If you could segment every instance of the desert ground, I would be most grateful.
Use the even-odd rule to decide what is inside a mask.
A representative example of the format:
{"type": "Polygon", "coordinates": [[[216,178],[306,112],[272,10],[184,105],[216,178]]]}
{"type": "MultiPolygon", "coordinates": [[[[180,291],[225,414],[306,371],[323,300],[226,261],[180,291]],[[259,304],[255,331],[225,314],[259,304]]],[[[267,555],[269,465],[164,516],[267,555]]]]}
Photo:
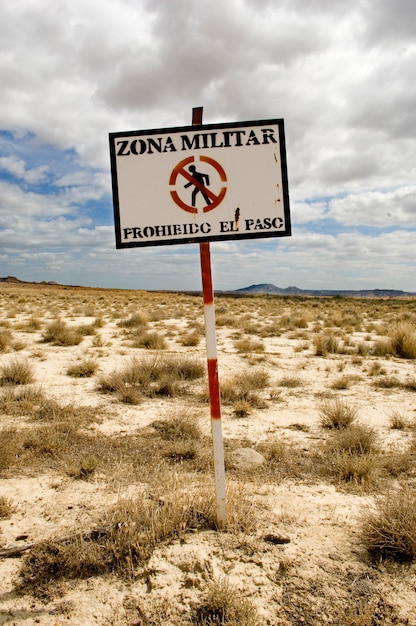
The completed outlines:
{"type": "Polygon", "coordinates": [[[196,294],[91,289],[53,285],[2,284],[0,293],[0,625],[226,625],[237,626],[330,624],[339,626],[416,625],[416,299],[371,299],[217,295],[215,299],[227,492],[227,521],[218,529],[215,502],[202,297],[196,294]],[[239,449],[257,451],[255,459],[245,465],[238,462],[239,449]]]}

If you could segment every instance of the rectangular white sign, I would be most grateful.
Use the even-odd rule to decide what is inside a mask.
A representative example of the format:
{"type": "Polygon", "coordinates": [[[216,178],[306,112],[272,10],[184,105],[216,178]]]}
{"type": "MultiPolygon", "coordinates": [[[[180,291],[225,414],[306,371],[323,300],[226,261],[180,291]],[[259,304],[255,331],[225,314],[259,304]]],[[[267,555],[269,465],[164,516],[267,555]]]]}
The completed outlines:
{"type": "Polygon", "coordinates": [[[113,133],[109,134],[116,238],[117,248],[250,238],[291,236],[284,128],[283,119],[268,120],[113,133]]]}

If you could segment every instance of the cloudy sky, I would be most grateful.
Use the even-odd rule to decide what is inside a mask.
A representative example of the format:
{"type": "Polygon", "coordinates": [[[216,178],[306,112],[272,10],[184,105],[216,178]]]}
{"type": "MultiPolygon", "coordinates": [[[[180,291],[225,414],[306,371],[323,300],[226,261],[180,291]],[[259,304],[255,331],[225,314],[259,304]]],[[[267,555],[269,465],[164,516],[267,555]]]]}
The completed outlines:
{"type": "Polygon", "coordinates": [[[205,124],[276,118],[285,119],[292,229],[292,237],[211,243],[215,289],[235,289],[255,283],[329,289],[393,288],[416,292],[416,4],[415,0],[176,0],[1,0],[0,13],[0,276],[14,275],[22,280],[109,287],[153,289],[200,289],[199,246],[195,244],[115,250],[115,242],[108,142],[108,132],[183,126],[191,123],[192,106],[203,106],[205,124]]]}

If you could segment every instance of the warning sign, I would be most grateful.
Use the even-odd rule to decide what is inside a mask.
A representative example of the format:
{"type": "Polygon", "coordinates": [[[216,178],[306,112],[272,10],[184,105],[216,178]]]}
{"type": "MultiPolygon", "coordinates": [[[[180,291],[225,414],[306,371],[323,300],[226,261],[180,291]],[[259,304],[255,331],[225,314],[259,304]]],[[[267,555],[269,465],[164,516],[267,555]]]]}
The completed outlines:
{"type": "Polygon", "coordinates": [[[191,126],[177,128],[114,133],[110,134],[110,148],[117,248],[221,240],[287,236],[291,234],[284,129],[283,119],[228,124],[191,126]]]}
{"type": "MultiPolygon", "coordinates": [[[[205,173],[198,171],[195,164],[196,158],[192,156],[185,159],[179,162],[172,171],[169,183],[176,188],[171,190],[171,194],[174,201],[179,207],[188,212],[193,213],[198,213],[197,202],[197,196],[202,196],[202,212],[207,212],[213,210],[221,203],[225,196],[227,188],[223,186],[217,194],[210,188],[210,181],[215,177],[210,173],[205,173]],[[191,204],[183,197],[190,194],[186,194],[179,188],[184,178],[187,182],[183,186],[184,189],[191,187],[192,189],[191,204]],[[177,189],[177,182],[179,182],[179,186],[177,189]]],[[[210,157],[201,155],[198,160],[207,166],[204,171],[210,172],[213,168],[214,172],[222,183],[226,182],[226,175],[224,170],[220,164],[210,157]]]]}

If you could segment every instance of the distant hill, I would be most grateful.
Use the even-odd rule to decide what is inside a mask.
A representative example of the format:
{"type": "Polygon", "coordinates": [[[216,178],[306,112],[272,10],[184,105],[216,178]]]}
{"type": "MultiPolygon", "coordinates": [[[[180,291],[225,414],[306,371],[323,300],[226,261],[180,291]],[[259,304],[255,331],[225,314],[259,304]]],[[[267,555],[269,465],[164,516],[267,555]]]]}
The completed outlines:
{"type": "Polygon", "coordinates": [[[233,291],[232,293],[244,295],[257,294],[286,295],[332,296],[359,297],[388,297],[415,296],[416,293],[406,292],[399,290],[389,289],[345,290],[307,290],[301,289],[295,286],[290,286],[286,288],[282,288],[278,287],[273,284],[265,283],[267,284],[254,284],[250,286],[233,291]]]}
{"type": "Polygon", "coordinates": [[[13,276],[9,276],[7,277],[0,277],[0,282],[13,283],[20,283],[24,282],[13,276]]]}
{"type": "Polygon", "coordinates": [[[37,285],[41,284],[41,285],[45,284],[46,285],[57,285],[57,283],[53,281],[48,281],[50,282],[43,281],[40,283],[31,282],[23,281],[13,276],[9,276],[5,277],[0,277],[0,283],[8,283],[17,284],[28,285],[32,284],[37,285]]]}

